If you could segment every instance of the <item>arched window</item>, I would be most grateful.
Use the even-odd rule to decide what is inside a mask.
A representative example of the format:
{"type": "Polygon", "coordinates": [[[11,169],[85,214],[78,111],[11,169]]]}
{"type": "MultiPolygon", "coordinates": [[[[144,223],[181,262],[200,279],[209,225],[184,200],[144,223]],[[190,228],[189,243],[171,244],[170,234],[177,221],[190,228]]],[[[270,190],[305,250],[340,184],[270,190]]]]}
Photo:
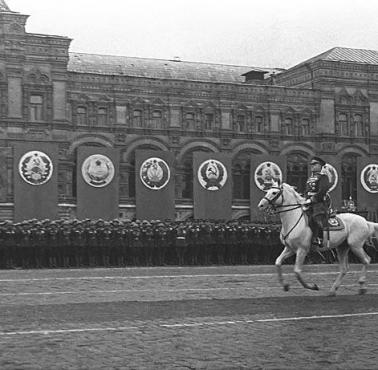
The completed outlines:
{"type": "Polygon", "coordinates": [[[204,128],[206,130],[211,130],[213,128],[214,124],[214,113],[205,113],[205,117],[204,128]]]}
{"type": "MultiPolygon", "coordinates": [[[[129,166],[124,164],[120,164],[119,177],[119,194],[120,198],[124,199],[129,197],[129,166]]],[[[135,195],[135,190],[134,193],[135,195]]]]}
{"type": "Polygon", "coordinates": [[[232,169],[233,183],[233,199],[250,199],[250,163],[245,161],[240,162],[235,164],[232,169]]]}
{"type": "Polygon", "coordinates": [[[30,121],[34,122],[37,121],[42,121],[43,119],[43,97],[40,95],[32,95],[30,96],[29,107],[29,115],[30,121]]]}
{"type": "Polygon", "coordinates": [[[256,132],[259,133],[264,133],[265,129],[264,128],[264,117],[259,115],[255,117],[256,128],[256,132]]]}
{"type": "Polygon", "coordinates": [[[246,116],[243,114],[238,114],[236,118],[236,131],[239,132],[246,132],[246,116]]]}
{"type": "Polygon", "coordinates": [[[345,113],[339,113],[338,118],[339,134],[342,136],[349,136],[349,128],[347,116],[345,113]]]}
{"type": "Polygon", "coordinates": [[[87,123],[87,111],[86,107],[81,106],[77,108],[77,124],[80,125],[86,125],[87,123]]]}
{"type": "Polygon", "coordinates": [[[162,126],[162,112],[159,110],[155,110],[152,112],[151,123],[151,128],[161,128],[162,126]]]}
{"type": "Polygon", "coordinates": [[[190,112],[186,112],[184,116],[184,127],[185,129],[194,130],[195,128],[195,117],[194,113],[190,112]]]}
{"type": "Polygon", "coordinates": [[[193,159],[191,158],[187,158],[184,162],[183,175],[182,173],[183,183],[182,194],[182,198],[189,199],[193,199],[193,159]]]}
{"type": "Polygon", "coordinates": [[[341,162],[341,176],[342,198],[344,200],[348,200],[350,196],[355,202],[357,199],[357,157],[359,156],[354,153],[350,153],[343,156],[341,162]]]}
{"type": "Polygon", "coordinates": [[[305,153],[299,152],[290,153],[287,157],[287,183],[291,185],[296,187],[296,188],[299,193],[304,193],[308,176],[308,155],[305,153]]]}
{"type": "Polygon", "coordinates": [[[358,137],[364,137],[365,135],[364,125],[362,115],[358,114],[355,114],[353,118],[354,134],[358,137]]]}
{"type": "Polygon", "coordinates": [[[310,123],[309,119],[302,119],[300,129],[300,136],[309,136],[310,134],[310,123]]]}
{"type": "Polygon", "coordinates": [[[281,133],[284,135],[293,135],[293,120],[290,118],[285,118],[285,119],[282,125],[281,129],[281,133]]]}
{"type": "Polygon", "coordinates": [[[136,194],[136,178],[135,160],[135,155],[133,155],[134,158],[132,158],[129,164],[128,183],[128,197],[131,198],[135,198],[136,194]]]}
{"type": "Polygon", "coordinates": [[[133,127],[142,127],[142,111],[138,109],[135,109],[133,112],[133,127]]]}
{"type": "Polygon", "coordinates": [[[193,179],[196,174],[193,174],[193,152],[212,152],[208,149],[204,148],[196,148],[195,150],[190,152],[186,153],[181,162],[181,165],[176,166],[176,197],[180,199],[193,200],[193,179]]]}
{"type": "Polygon", "coordinates": [[[244,200],[250,199],[250,164],[252,155],[256,154],[260,154],[262,153],[254,149],[250,149],[240,153],[233,159],[232,164],[232,173],[233,199],[244,200]]]}
{"type": "Polygon", "coordinates": [[[99,109],[98,107],[97,118],[97,125],[100,126],[105,126],[107,123],[107,109],[102,107],[100,107],[99,109]]]}

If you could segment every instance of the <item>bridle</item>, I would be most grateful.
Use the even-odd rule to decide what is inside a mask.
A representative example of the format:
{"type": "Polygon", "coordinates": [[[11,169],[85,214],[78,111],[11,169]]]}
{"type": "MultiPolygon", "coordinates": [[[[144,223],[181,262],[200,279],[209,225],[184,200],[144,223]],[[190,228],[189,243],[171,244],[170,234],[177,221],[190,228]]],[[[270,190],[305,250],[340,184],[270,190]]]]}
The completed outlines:
{"type": "MultiPolygon", "coordinates": [[[[279,191],[274,196],[272,199],[267,198],[267,196],[262,197],[269,203],[270,208],[270,212],[273,214],[277,214],[284,213],[300,208],[302,208],[302,204],[298,203],[292,204],[284,204],[283,205],[284,201],[283,185],[279,186],[273,186],[269,189],[278,189],[279,191]],[[282,200],[280,204],[276,204],[276,202],[281,196],[282,200]],[[278,210],[281,208],[283,210],[278,210]],[[286,208],[286,207],[290,207],[291,208],[286,208]]],[[[284,237],[281,233],[281,236],[283,240],[284,241],[285,241],[289,235],[295,228],[299,223],[304,214],[303,209],[302,212],[296,223],[294,225],[284,237]]]]}
{"type": "Polygon", "coordinates": [[[280,186],[273,186],[269,189],[277,189],[279,190],[277,194],[276,193],[272,199],[267,198],[267,195],[262,198],[265,199],[269,204],[273,213],[276,214],[284,213],[302,207],[302,204],[298,203],[292,204],[288,204],[284,205],[284,200],[283,187],[282,185],[280,186]],[[275,203],[282,196],[282,200],[280,204],[275,203]],[[292,207],[288,209],[278,210],[276,209],[285,208],[287,207],[292,207]]]}

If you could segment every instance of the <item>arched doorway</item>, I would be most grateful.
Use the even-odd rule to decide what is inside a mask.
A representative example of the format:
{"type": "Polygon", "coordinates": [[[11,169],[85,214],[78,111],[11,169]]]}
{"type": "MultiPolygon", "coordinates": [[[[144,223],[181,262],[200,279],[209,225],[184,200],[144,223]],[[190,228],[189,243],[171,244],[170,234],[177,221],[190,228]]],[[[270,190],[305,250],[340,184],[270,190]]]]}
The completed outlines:
{"type": "Polygon", "coordinates": [[[213,152],[209,149],[204,147],[202,148],[197,148],[185,154],[182,159],[181,164],[177,166],[176,171],[176,198],[186,200],[193,200],[193,177],[197,175],[193,173],[193,152],[213,152]]]}
{"type": "Polygon", "coordinates": [[[352,153],[348,153],[343,155],[341,163],[341,177],[342,197],[343,201],[347,200],[351,197],[355,202],[357,199],[357,162],[358,154],[352,153]]]}
{"type": "Polygon", "coordinates": [[[306,183],[308,176],[308,162],[309,158],[307,153],[301,152],[293,152],[287,155],[287,177],[286,182],[291,185],[295,187],[299,193],[303,193],[305,190],[306,183]]]}
{"type": "Polygon", "coordinates": [[[234,200],[250,200],[250,171],[251,157],[253,154],[258,155],[262,153],[257,150],[246,150],[241,152],[233,159],[232,163],[233,197],[234,200]]]}

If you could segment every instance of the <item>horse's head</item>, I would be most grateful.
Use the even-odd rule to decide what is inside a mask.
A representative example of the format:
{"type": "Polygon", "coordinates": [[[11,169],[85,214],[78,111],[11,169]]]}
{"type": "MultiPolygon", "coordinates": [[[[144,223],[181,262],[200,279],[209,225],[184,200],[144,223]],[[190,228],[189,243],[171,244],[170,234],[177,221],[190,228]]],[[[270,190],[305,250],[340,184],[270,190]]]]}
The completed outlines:
{"type": "Polygon", "coordinates": [[[273,207],[273,209],[276,205],[280,204],[280,198],[282,204],[283,185],[279,186],[278,184],[274,184],[266,193],[264,197],[261,200],[258,205],[259,210],[265,210],[269,207],[273,207]]]}

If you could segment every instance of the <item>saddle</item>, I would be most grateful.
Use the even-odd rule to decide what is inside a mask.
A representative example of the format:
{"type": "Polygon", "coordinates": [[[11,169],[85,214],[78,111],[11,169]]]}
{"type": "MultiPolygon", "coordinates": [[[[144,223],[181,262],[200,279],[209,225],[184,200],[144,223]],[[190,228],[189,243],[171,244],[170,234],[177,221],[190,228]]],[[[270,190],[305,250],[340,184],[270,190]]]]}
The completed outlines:
{"type": "Polygon", "coordinates": [[[326,242],[327,244],[327,249],[329,246],[330,231],[339,231],[345,229],[345,225],[343,221],[338,217],[337,217],[335,213],[331,213],[328,217],[326,226],[322,229],[324,237],[323,241],[318,239],[320,238],[313,238],[312,243],[312,249],[318,252],[324,249],[323,243],[326,242]]]}
{"type": "MultiPolygon", "coordinates": [[[[333,214],[328,218],[328,222],[327,225],[330,231],[339,231],[344,229],[345,227],[345,225],[343,221],[338,217],[334,214],[333,214]]],[[[327,229],[327,227],[323,229],[326,231],[327,229]]]]}

